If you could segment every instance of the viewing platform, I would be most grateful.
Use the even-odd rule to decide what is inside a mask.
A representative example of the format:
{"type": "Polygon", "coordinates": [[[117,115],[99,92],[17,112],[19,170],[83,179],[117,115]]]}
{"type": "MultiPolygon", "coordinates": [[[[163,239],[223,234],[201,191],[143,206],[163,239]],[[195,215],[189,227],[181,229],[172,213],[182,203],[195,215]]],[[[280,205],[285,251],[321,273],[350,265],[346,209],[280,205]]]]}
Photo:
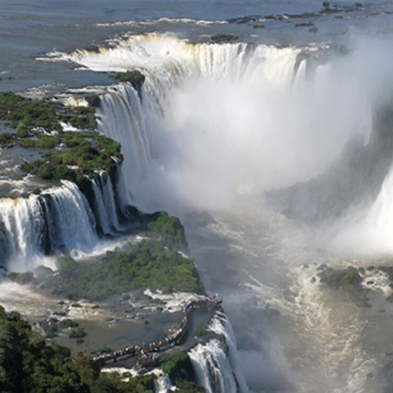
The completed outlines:
{"type": "Polygon", "coordinates": [[[182,319],[178,328],[173,332],[160,341],[152,342],[148,344],[134,345],[130,345],[115,351],[100,354],[93,357],[93,360],[102,366],[110,362],[116,363],[117,361],[124,360],[129,358],[136,357],[136,365],[142,368],[156,367],[160,362],[158,353],[181,343],[185,336],[189,326],[189,313],[195,308],[203,309],[212,311],[218,308],[222,304],[223,298],[217,295],[211,296],[201,296],[191,299],[184,304],[182,308],[182,319]]]}

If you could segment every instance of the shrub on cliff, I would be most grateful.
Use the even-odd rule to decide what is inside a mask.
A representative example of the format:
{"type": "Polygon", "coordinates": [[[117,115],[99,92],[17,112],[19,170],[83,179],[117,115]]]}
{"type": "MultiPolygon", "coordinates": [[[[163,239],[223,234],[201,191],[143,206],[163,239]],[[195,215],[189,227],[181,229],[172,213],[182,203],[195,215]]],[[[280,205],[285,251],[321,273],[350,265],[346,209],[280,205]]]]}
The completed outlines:
{"type": "Polygon", "coordinates": [[[177,248],[181,250],[187,250],[188,244],[186,239],[184,227],[180,221],[177,217],[171,217],[165,212],[159,212],[150,216],[148,226],[147,226],[149,230],[158,235],[159,239],[171,246],[177,248]]]}
{"type": "Polygon", "coordinates": [[[161,366],[164,373],[168,374],[173,384],[175,384],[177,388],[176,391],[180,393],[204,393],[205,389],[195,383],[195,376],[193,367],[190,359],[188,354],[182,353],[174,353],[165,358],[161,366]]]}

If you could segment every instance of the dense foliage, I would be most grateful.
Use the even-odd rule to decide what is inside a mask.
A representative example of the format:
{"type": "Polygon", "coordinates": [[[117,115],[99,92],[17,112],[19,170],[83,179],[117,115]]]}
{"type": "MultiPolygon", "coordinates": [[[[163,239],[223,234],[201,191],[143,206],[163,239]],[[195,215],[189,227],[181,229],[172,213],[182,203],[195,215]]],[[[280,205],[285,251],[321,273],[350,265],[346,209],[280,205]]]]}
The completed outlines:
{"type": "Polygon", "coordinates": [[[107,252],[105,262],[79,263],[70,258],[61,258],[58,263],[60,275],[53,277],[54,285],[61,284],[62,294],[70,298],[86,298],[92,300],[102,300],[116,294],[124,293],[134,289],[148,287],[154,290],[159,289],[165,292],[170,292],[174,290],[189,292],[203,293],[204,289],[195,266],[192,261],[173,250],[168,249],[162,242],[152,241],[143,241],[137,244],[130,245],[125,249],[121,251],[107,252]]]}
{"type": "Polygon", "coordinates": [[[238,37],[234,35],[230,34],[218,34],[211,36],[211,40],[216,43],[221,43],[235,41],[239,38],[238,37]]]}
{"type": "Polygon", "coordinates": [[[188,355],[184,353],[178,352],[180,353],[174,353],[165,358],[163,362],[161,367],[164,372],[169,375],[171,381],[177,386],[176,392],[181,393],[204,393],[205,389],[194,382],[195,380],[194,370],[190,359],[188,355]]]}
{"type": "Polygon", "coordinates": [[[188,245],[185,234],[184,227],[178,218],[173,216],[171,217],[165,212],[159,212],[154,214],[149,218],[147,228],[152,232],[158,235],[159,239],[169,245],[182,250],[186,250],[188,247],[188,245]]]}
{"type": "MultiPolygon", "coordinates": [[[[22,319],[19,314],[14,312],[7,315],[0,305],[0,392],[5,393],[154,393],[154,374],[144,376],[130,377],[128,381],[124,380],[124,376],[117,373],[101,373],[98,364],[94,362],[92,357],[84,355],[80,352],[73,356],[68,348],[54,344],[48,345],[43,337],[33,330],[30,324],[22,319]]],[[[172,379],[178,386],[178,393],[203,393],[204,389],[193,382],[194,375],[191,363],[188,355],[179,353],[168,356],[162,367],[170,374],[172,379]]]]}
{"type": "Polygon", "coordinates": [[[26,392],[33,393],[88,393],[90,388],[82,381],[75,364],[70,359],[71,353],[69,349],[55,344],[49,346],[41,336],[31,329],[30,324],[22,320],[17,313],[12,313],[11,317],[7,316],[2,307],[0,307],[0,391],[6,393],[26,392]]]}
{"type": "MultiPolygon", "coordinates": [[[[60,142],[64,144],[65,148],[61,150],[47,152],[45,160],[38,160],[31,163],[26,162],[22,165],[22,169],[41,178],[51,180],[58,180],[62,179],[72,181],[78,184],[84,181],[85,175],[92,179],[98,176],[98,172],[103,171],[111,175],[117,166],[117,162],[122,161],[123,158],[120,152],[121,148],[120,144],[105,136],[93,131],[90,132],[65,132],[58,136],[52,136],[40,137],[36,140],[29,140],[30,147],[38,147],[37,142],[44,140],[49,144],[53,143],[55,147],[60,142]]],[[[48,148],[53,146],[46,145],[48,148]]]]}
{"type": "Polygon", "coordinates": [[[12,128],[17,128],[19,137],[27,136],[27,134],[33,127],[42,127],[47,131],[62,130],[60,122],[68,123],[75,127],[83,129],[96,129],[95,109],[91,107],[68,107],[57,101],[41,100],[35,100],[10,92],[0,92],[0,119],[9,122],[12,128]]]}
{"type": "Polygon", "coordinates": [[[69,180],[75,182],[79,185],[85,181],[85,176],[92,178],[97,177],[97,172],[102,171],[110,174],[116,169],[117,163],[123,159],[120,150],[120,144],[94,131],[96,127],[95,108],[82,106],[76,107],[68,107],[57,101],[39,100],[33,100],[11,92],[0,93],[0,119],[18,132],[14,133],[6,133],[0,134],[0,145],[9,147],[17,144],[25,148],[51,149],[45,153],[45,159],[32,162],[26,162],[22,165],[22,169],[41,178],[49,180],[69,180]],[[63,132],[61,122],[68,123],[82,130],[91,130],[87,132],[63,132]],[[55,146],[59,149],[54,151],[55,146]]]}

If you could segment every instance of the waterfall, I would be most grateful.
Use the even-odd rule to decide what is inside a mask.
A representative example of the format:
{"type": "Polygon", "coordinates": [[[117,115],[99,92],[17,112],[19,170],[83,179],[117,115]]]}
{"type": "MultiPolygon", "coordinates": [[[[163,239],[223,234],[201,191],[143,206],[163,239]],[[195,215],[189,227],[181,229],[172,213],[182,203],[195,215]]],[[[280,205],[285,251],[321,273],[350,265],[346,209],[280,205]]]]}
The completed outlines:
{"type": "Polygon", "coordinates": [[[155,389],[155,393],[167,393],[170,391],[175,391],[176,389],[172,384],[168,375],[166,374],[165,374],[161,376],[154,380],[155,389]]]}
{"type": "Polygon", "coordinates": [[[246,393],[248,390],[247,384],[237,358],[237,347],[235,335],[233,331],[232,327],[230,323],[226,318],[225,314],[219,313],[214,317],[208,328],[217,334],[225,336],[226,343],[229,351],[228,356],[231,367],[236,377],[236,379],[240,387],[240,392],[246,393]]]}
{"type": "Polygon", "coordinates": [[[0,199],[0,217],[2,240],[2,250],[0,260],[1,263],[6,263],[9,258],[14,258],[18,257],[24,259],[35,255],[42,252],[44,247],[45,232],[45,214],[41,202],[41,198],[35,195],[31,195],[28,199],[20,198],[14,199],[6,198],[0,199]]]}
{"type": "Polygon", "coordinates": [[[197,383],[205,387],[207,393],[235,393],[238,391],[236,381],[224,348],[224,346],[218,339],[214,339],[203,345],[199,344],[188,353],[190,357],[196,374],[197,383]]]}
{"type": "Polygon", "coordinates": [[[193,364],[197,379],[198,384],[203,385],[208,393],[236,393],[234,392],[246,393],[249,391],[241,369],[237,361],[236,343],[233,331],[230,324],[226,319],[224,314],[218,313],[213,319],[208,329],[219,335],[222,339],[215,339],[211,340],[205,344],[199,344],[188,353],[193,364]]]}
{"type": "Polygon", "coordinates": [[[74,183],[67,181],[62,181],[62,187],[50,189],[47,194],[51,197],[46,202],[46,208],[49,213],[47,216],[49,233],[52,249],[57,250],[64,249],[68,251],[76,250],[86,252],[92,249],[97,242],[97,237],[95,229],[96,225],[95,219],[86,199],[74,183]]]}
{"type": "Polygon", "coordinates": [[[342,221],[343,228],[336,235],[334,239],[334,247],[339,250],[353,250],[353,252],[360,252],[368,254],[377,253],[383,254],[393,252],[393,247],[392,243],[393,225],[393,167],[391,167],[389,172],[384,180],[378,195],[371,207],[362,209],[355,213],[351,211],[348,214],[342,221]]]}
{"type": "Polygon", "coordinates": [[[103,234],[106,235],[112,235],[121,230],[121,226],[119,222],[117,211],[114,191],[112,182],[109,176],[105,180],[101,175],[96,180],[92,181],[92,185],[95,198],[94,199],[95,208],[94,211],[99,225],[103,234]]]}
{"type": "Polygon", "coordinates": [[[106,94],[101,97],[101,103],[98,109],[98,127],[105,135],[121,143],[122,145],[122,152],[125,158],[121,168],[118,189],[121,201],[123,207],[128,204],[135,204],[134,196],[132,195],[132,191],[143,177],[146,172],[149,160],[149,146],[146,132],[143,125],[143,119],[141,115],[140,106],[137,92],[129,86],[118,86],[116,91],[114,88],[111,93],[106,94]]]}
{"type": "Polygon", "coordinates": [[[95,219],[86,199],[73,182],[63,181],[61,186],[48,189],[41,195],[31,195],[27,198],[20,198],[14,199],[6,198],[0,199],[0,244],[2,248],[1,263],[8,263],[14,261],[25,261],[30,268],[28,261],[45,254],[50,251],[78,251],[87,252],[93,248],[98,240],[95,228],[96,224],[95,219]]]}
{"type": "Polygon", "coordinates": [[[147,77],[139,93],[128,83],[112,86],[101,96],[98,110],[100,131],[121,143],[124,156],[117,187],[122,208],[130,204],[148,212],[162,208],[181,209],[181,205],[190,205],[194,208],[221,208],[232,203],[243,190],[250,190],[255,194],[309,180],[321,174],[337,158],[346,142],[355,136],[363,135],[365,140],[370,133],[371,105],[363,91],[365,86],[357,75],[348,76],[350,72],[344,63],[339,61],[321,61],[316,47],[302,53],[301,48],[235,43],[214,44],[206,43],[193,44],[167,35],[148,34],[134,36],[127,40],[118,40],[112,48],[93,52],[79,51],[68,56],[70,60],[94,70],[119,71],[138,69],[147,77]],[[241,159],[242,165],[235,164],[234,157],[241,159]]]}

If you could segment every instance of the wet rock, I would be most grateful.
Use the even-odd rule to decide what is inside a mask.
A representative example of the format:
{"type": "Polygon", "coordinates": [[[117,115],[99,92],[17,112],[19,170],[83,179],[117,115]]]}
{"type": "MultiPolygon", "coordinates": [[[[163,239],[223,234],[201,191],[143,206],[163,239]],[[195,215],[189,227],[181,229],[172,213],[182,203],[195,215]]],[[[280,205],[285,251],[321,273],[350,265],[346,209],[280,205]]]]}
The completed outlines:
{"type": "Polygon", "coordinates": [[[311,27],[315,25],[311,22],[303,22],[305,23],[301,23],[295,24],[295,27],[311,27]]]}
{"type": "Polygon", "coordinates": [[[351,285],[358,285],[363,282],[363,278],[359,274],[356,268],[350,266],[345,269],[340,269],[336,270],[332,268],[326,268],[318,274],[321,282],[325,284],[334,288],[338,288],[345,287],[351,285]]]}
{"type": "Polygon", "coordinates": [[[322,264],[318,266],[317,269],[319,271],[325,270],[327,267],[327,265],[326,264],[322,264]]]}
{"type": "Polygon", "coordinates": [[[241,17],[230,19],[229,18],[228,23],[241,24],[245,24],[251,22],[253,22],[257,21],[258,18],[257,17],[249,16],[244,16],[246,17],[241,17]]]}
{"type": "Polygon", "coordinates": [[[310,266],[308,264],[304,264],[303,267],[304,269],[308,269],[310,266]]]}
{"type": "Polygon", "coordinates": [[[186,215],[185,219],[187,223],[191,224],[195,227],[205,227],[210,224],[214,224],[218,223],[216,221],[210,213],[206,211],[201,211],[203,212],[192,212],[186,215]]]}
{"type": "Polygon", "coordinates": [[[373,280],[369,280],[365,283],[368,285],[374,285],[375,282],[373,280]]]}
{"type": "Polygon", "coordinates": [[[367,266],[367,271],[371,271],[375,270],[375,266],[369,266],[368,268],[367,266]]]}
{"type": "Polygon", "coordinates": [[[314,26],[310,28],[309,31],[310,32],[314,33],[318,31],[318,27],[314,26]]]}
{"type": "Polygon", "coordinates": [[[312,282],[310,283],[315,283],[317,281],[316,278],[317,277],[312,277],[310,281],[312,282]]]}
{"type": "Polygon", "coordinates": [[[37,279],[38,283],[40,283],[48,277],[52,276],[54,272],[53,270],[47,267],[43,266],[38,266],[33,272],[36,279],[37,279]]]}

